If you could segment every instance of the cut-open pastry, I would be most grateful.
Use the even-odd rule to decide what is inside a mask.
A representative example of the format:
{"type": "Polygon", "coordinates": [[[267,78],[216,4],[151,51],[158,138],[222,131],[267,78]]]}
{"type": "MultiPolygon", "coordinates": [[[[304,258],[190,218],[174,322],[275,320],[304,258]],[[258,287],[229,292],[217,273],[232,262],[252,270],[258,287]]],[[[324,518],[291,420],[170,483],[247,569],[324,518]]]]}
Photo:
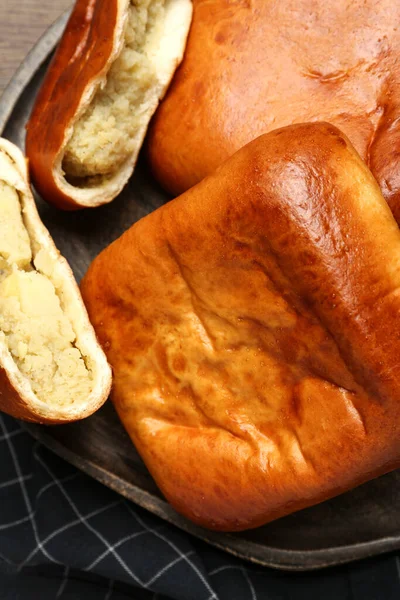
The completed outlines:
{"type": "Polygon", "coordinates": [[[192,14],[192,0],[77,0],[61,41],[41,88],[27,127],[26,149],[33,182],[45,200],[65,209],[72,209],[97,206],[111,201],[122,189],[133,171],[149,122],[168,86],[176,68],[182,59],[192,14]]]}
{"type": "Polygon", "coordinates": [[[329,124],[308,124],[279,129],[250,143],[194,188],[142,219],[96,258],[81,285],[88,311],[114,371],[113,400],[123,423],[162,491],[178,511],[202,525],[220,530],[238,530],[253,527],[335,495],[400,465],[400,231],[370,171],[341,132],[329,124]]]}
{"type": "Polygon", "coordinates": [[[39,216],[29,188],[26,163],[22,153],[10,142],[0,138],[0,396],[0,409],[19,418],[46,423],[68,422],[86,417],[99,408],[108,397],[111,384],[111,372],[105,356],[98,343],[72,273],[65,259],[61,257],[39,216]]]}

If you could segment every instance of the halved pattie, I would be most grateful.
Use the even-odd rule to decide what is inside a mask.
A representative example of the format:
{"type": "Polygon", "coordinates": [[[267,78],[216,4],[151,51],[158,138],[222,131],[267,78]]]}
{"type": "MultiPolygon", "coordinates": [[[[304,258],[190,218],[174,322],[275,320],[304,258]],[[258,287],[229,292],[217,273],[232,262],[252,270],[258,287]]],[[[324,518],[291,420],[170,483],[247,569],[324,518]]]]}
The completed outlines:
{"type": "Polygon", "coordinates": [[[111,381],[110,369],[97,342],[71,271],[66,262],[60,255],[38,215],[28,186],[25,160],[17,148],[5,140],[0,139],[0,368],[0,408],[18,417],[47,422],[71,421],[88,415],[101,405],[107,397],[111,381]]]}

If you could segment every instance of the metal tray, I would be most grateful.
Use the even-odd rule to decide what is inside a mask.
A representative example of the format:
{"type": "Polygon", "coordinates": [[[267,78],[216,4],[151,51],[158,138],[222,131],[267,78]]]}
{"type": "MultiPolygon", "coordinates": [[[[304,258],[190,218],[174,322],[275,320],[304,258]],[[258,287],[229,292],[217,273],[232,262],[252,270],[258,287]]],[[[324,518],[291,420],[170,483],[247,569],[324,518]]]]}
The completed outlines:
{"type": "MultiPolygon", "coordinates": [[[[231,553],[259,564],[286,570],[311,570],[344,563],[400,548],[400,471],[389,474],[337,498],[279,520],[260,528],[234,535],[210,532],[196,526],[177,514],[165,501],[120,424],[112,406],[108,403],[103,409],[85,421],[63,426],[49,427],[26,425],[30,433],[52,450],[93,477],[144,508],[193,535],[231,553]]],[[[79,281],[93,257],[134,222],[163,203],[168,199],[153,181],[142,157],[132,179],[121,195],[111,204],[101,208],[74,213],[64,213],[49,206],[37,197],[40,214],[59,248],[69,261],[79,281]]],[[[27,57],[0,99],[0,133],[24,149],[25,125],[52,51],[60,36],[68,15],[64,14],[46,33],[27,57]]]]}

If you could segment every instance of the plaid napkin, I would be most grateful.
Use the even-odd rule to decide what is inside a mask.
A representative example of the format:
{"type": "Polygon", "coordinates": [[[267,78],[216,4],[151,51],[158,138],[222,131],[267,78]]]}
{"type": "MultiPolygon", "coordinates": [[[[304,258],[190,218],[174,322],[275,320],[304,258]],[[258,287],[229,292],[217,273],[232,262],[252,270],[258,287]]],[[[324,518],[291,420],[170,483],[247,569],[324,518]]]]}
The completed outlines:
{"type": "Polygon", "coordinates": [[[129,598],[159,600],[284,600],[288,599],[327,600],[400,600],[400,558],[396,555],[389,555],[338,569],[308,574],[290,574],[253,566],[215,549],[185,534],[99,484],[56,456],[38,443],[14,419],[0,414],[0,600],[121,600],[129,598]]]}

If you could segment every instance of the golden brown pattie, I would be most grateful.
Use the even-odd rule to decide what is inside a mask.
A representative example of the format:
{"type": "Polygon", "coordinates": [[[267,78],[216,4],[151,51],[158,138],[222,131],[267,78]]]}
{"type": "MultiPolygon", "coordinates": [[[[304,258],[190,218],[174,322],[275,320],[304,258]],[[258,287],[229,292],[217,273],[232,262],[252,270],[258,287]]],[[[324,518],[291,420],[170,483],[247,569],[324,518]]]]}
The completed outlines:
{"type": "Polygon", "coordinates": [[[343,134],[329,124],[304,124],[278,130],[254,140],[193,189],[138,222],[94,261],[81,287],[88,311],[114,371],[113,399],[119,415],[160,488],[179,512],[207,527],[224,530],[238,530],[253,527],[325,499],[400,465],[400,454],[400,231],[373,177],[343,134]]]}
{"type": "Polygon", "coordinates": [[[242,146],[261,134],[289,124],[320,120],[331,122],[344,131],[373,172],[398,221],[400,217],[400,130],[398,125],[400,110],[400,3],[389,0],[337,0],[333,2],[302,0],[194,0],[194,15],[184,60],[164,101],[157,112],[150,137],[149,152],[154,172],[164,187],[175,194],[181,193],[210,173],[224,160],[242,146]]]}

